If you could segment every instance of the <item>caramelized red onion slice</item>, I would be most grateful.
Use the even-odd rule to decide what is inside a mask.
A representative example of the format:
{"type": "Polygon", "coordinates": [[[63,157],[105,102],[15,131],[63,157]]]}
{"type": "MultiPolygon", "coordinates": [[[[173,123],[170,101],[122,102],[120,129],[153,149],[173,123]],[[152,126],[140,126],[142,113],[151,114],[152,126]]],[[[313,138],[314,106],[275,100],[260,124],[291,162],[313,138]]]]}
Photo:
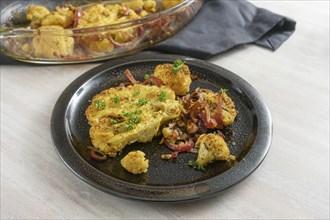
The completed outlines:
{"type": "MultiPolygon", "coordinates": [[[[177,158],[180,152],[178,151],[173,151],[171,154],[172,158],[175,159],[177,158]]],[[[198,149],[195,148],[192,148],[186,152],[194,153],[198,153],[198,149]]]]}
{"type": "Polygon", "coordinates": [[[204,94],[199,93],[195,91],[194,91],[191,96],[191,98],[189,107],[190,113],[189,115],[193,122],[196,123],[197,123],[198,119],[197,117],[200,112],[204,109],[207,104],[204,100],[205,99],[203,95],[204,94]]]}
{"type": "Polygon", "coordinates": [[[162,81],[157,77],[153,76],[150,77],[143,82],[144,85],[148,85],[149,84],[154,85],[159,87],[163,85],[162,81]]]}
{"type": "Polygon", "coordinates": [[[205,113],[199,113],[198,115],[201,119],[203,121],[203,125],[207,128],[212,129],[216,127],[217,125],[217,123],[215,119],[211,118],[208,119],[205,113]]]}
{"type": "Polygon", "coordinates": [[[168,139],[165,139],[164,143],[165,143],[168,148],[175,152],[187,152],[191,150],[194,146],[194,143],[192,141],[188,141],[178,144],[171,143],[168,139]]]}
{"type": "Polygon", "coordinates": [[[207,129],[204,125],[203,121],[201,120],[200,119],[197,123],[198,129],[198,133],[201,134],[205,134],[207,131],[207,129]]]}
{"type": "Polygon", "coordinates": [[[79,7],[78,7],[74,9],[73,14],[74,12],[73,17],[73,28],[77,28],[80,17],[83,15],[83,9],[79,7]]]}
{"type": "Polygon", "coordinates": [[[177,151],[175,151],[171,153],[172,158],[175,159],[178,157],[179,152],[177,151]]]}
{"type": "Polygon", "coordinates": [[[190,109],[189,115],[191,120],[195,123],[197,123],[198,119],[197,117],[198,113],[200,110],[200,103],[197,102],[193,104],[190,109]]]}
{"type": "Polygon", "coordinates": [[[131,84],[134,85],[138,83],[138,80],[137,82],[131,73],[129,69],[126,69],[124,72],[124,73],[128,79],[131,84]]]}
{"type": "Polygon", "coordinates": [[[94,147],[90,146],[89,146],[86,148],[90,150],[90,152],[91,158],[98,161],[103,161],[107,159],[107,155],[98,149],[94,147]]]}
{"type": "Polygon", "coordinates": [[[129,41],[126,43],[121,43],[114,40],[110,34],[108,37],[109,41],[113,44],[115,48],[120,48],[127,47],[131,45],[137,41],[137,37],[135,37],[130,41],[129,41]]]}
{"type": "Polygon", "coordinates": [[[194,103],[200,103],[204,101],[205,99],[202,93],[198,92],[200,90],[195,90],[197,91],[192,92],[191,97],[191,101],[194,103]]]}
{"type": "Polygon", "coordinates": [[[203,103],[204,111],[200,112],[198,115],[202,120],[204,124],[205,127],[208,128],[212,129],[216,127],[217,125],[217,121],[215,119],[211,118],[211,111],[208,104],[204,101],[203,103]]]}
{"type": "MultiPolygon", "coordinates": [[[[149,84],[154,85],[159,87],[163,85],[161,81],[158,77],[152,76],[151,77],[145,80],[142,84],[147,85],[149,84]]],[[[140,82],[135,79],[129,69],[126,69],[124,72],[125,75],[128,79],[130,83],[130,84],[134,85],[140,83],[140,82]]]]}

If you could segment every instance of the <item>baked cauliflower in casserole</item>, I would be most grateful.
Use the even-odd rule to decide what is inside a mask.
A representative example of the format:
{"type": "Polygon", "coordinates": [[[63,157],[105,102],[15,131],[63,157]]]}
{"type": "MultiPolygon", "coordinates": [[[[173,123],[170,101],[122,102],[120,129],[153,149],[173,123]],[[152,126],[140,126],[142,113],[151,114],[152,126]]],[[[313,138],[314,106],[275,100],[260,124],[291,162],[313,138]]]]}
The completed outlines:
{"type": "MultiPolygon", "coordinates": [[[[142,10],[144,9],[144,5],[149,6],[146,8],[150,11],[156,11],[156,8],[149,8],[152,7],[156,7],[156,4],[150,4],[150,2],[145,2],[141,0],[135,0],[133,1],[125,1],[120,4],[107,5],[99,4],[94,5],[89,7],[85,9],[77,24],[77,28],[84,28],[101,26],[134,20],[149,15],[148,11],[142,10]]],[[[105,31],[104,34],[91,35],[82,37],[81,40],[88,48],[96,52],[110,52],[114,47],[124,43],[130,42],[137,37],[137,28],[126,28],[128,29],[119,28],[120,30],[116,31],[114,30],[110,32],[105,31]]]]}
{"type": "Polygon", "coordinates": [[[74,41],[73,37],[66,36],[72,34],[72,30],[65,30],[62,26],[52,25],[50,26],[43,26],[38,29],[35,33],[35,37],[33,38],[33,42],[34,54],[39,57],[54,58],[59,57],[63,57],[68,56],[73,54],[74,46],[74,41]],[[51,31],[51,33],[47,32],[51,31]]]}
{"type": "Polygon", "coordinates": [[[198,139],[196,143],[196,148],[198,148],[198,154],[196,162],[199,166],[200,165],[204,166],[215,161],[220,160],[227,161],[225,160],[235,159],[230,155],[230,151],[226,143],[223,138],[218,135],[210,133],[208,134],[202,134],[198,139]]]}
{"type": "Polygon", "coordinates": [[[163,8],[166,9],[173,7],[178,4],[182,2],[184,0],[163,0],[162,3],[163,8]]]}
{"type": "Polygon", "coordinates": [[[139,174],[146,173],[148,169],[149,165],[149,159],[148,161],[145,157],[145,153],[139,150],[135,151],[132,151],[127,154],[120,162],[123,167],[129,172],[135,174],[139,174]]]}
{"type": "Polygon", "coordinates": [[[50,12],[46,7],[37,5],[30,5],[27,10],[26,13],[26,19],[30,21],[30,24],[31,28],[37,28],[41,26],[42,21],[46,16],[50,14],[50,12]]]}
{"type": "Polygon", "coordinates": [[[38,5],[30,5],[27,10],[26,13],[26,19],[30,21],[30,26],[33,28],[38,28],[41,26],[45,26],[56,25],[60,26],[64,28],[69,28],[72,26],[74,18],[74,8],[72,5],[66,6],[57,6],[55,10],[50,12],[46,7],[38,5]]]}
{"type": "MultiPolygon", "coordinates": [[[[71,30],[72,29],[79,29],[97,27],[116,24],[142,18],[157,12],[159,9],[155,0],[129,0],[127,1],[118,2],[98,3],[74,7],[70,4],[61,6],[56,6],[55,10],[51,11],[45,7],[40,5],[29,5],[26,11],[25,17],[30,23],[30,27],[39,31],[53,27],[71,30]]],[[[114,28],[110,33],[109,28],[104,28],[104,32],[100,32],[97,28],[94,34],[87,34],[75,32],[75,39],[76,53],[81,51],[76,49],[80,47],[86,52],[87,51],[92,54],[99,53],[105,53],[110,52],[116,47],[124,47],[126,42],[132,44],[129,46],[135,47],[135,41],[141,33],[141,28],[135,27],[124,28],[122,27],[114,28]]],[[[28,51],[31,55],[39,57],[48,58],[71,57],[73,54],[71,43],[68,45],[62,43],[63,39],[58,39],[70,35],[67,31],[55,36],[50,36],[50,42],[48,46],[43,40],[47,38],[33,38],[33,44],[27,45],[23,45],[21,49],[25,52],[28,51]],[[56,43],[60,45],[58,50],[54,52],[54,37],[57,38],[56,43]],[[67,53],[63,51],[62,45],[68,48],[67,53]]]]}
{"type": "Polygon", "coordinates": [[[159,129],[160,125],[171,119],[178,117],[181,114],[182,106],[179,101],[175,100],[175,92],[167,87],[150,86],[141,84],[136,84],[125,87],[113,87],[105,90],[93,97],[90,105],[86,111],[87,118],[91,127],[89,131],[92,143],[94,147],[111,156],[115,156],[117,152],[119,152],[127,145],[136,142],[149,142],[156,135],[159,129]]]}
{"type": "Polygon", "coordinates": [[[72,25],[74,21],[74,7],[72,6],[68,6],[63,7],[57,6],[55,11],[51,12],[51,13],[44,17],[41,23],[42,26],[56,25],[60,26],[64,28],[70,28],[72,25]]]}
{"type": "Polygon", "coordinates": [[[192,83],[190,71],[187,65],[184,65],[183,62],[181,64],[177,65],[179,67],[176,72],[175,67],[176,63],[172,64],[165,64],[157,65],[154,71],[154,76],[159,78],[162,82],[165,85],[173,89],[176,95],[185,95],[189,92],[191,81],[192,83]]]}

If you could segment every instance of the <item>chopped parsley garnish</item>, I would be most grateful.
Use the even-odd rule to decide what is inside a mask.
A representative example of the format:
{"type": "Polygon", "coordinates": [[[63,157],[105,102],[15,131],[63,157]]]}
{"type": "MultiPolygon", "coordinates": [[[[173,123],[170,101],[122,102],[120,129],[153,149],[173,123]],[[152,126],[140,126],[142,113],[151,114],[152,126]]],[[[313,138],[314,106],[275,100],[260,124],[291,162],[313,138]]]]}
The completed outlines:
{"type": "Polygon", "coordinates": [[[122,114],[126,117],[132,114],[131,112],[122,111],[122,114]]]}
{"type": "Polygon", "coordinates": [[[122,111],[123,116],[127,117],[130,116],[131,116],[135,114],[142,114],[142,110],[140,109],[137,110],[133,112],[126,111],[122,111]]]}
{"type": "Polygon", "coordinates": [[[125,130],[128,131],[132,130],[136,127],[134,125],[130,124],[126,124],[124,127],[125,130]]]}
{"type": "Polygon", "coordinates": [[[113,118],[112,120],[111,118],[111,124],[118,124],[120,121],[121,120],[117,118],[113,118]]]}
{"type": "Polygon", "coordinates": [[[148,73],[144,74],[144,79],[147,79],[151,77],[151,74],[146,74],[148,73]]]}
{"type": "Polygon", "coordinates": [[[135,116],[136,115],[131,115],[128,119],[129,122],[132,123],[133,123],[137,124],[141,122],[141,117],[135,116]]]}
{"type": "Polygon", "coordinates": [[[225,93],[229,90],[227,89],[226,89],[220,88],[220,92],[223,93],[225,93]]]}
{"type": "Polygon", "coordinates": [[[97,100],[99,99],[95,100],[94,102],[97,106],[99,110],[101,110],[105,109],[106,105],[104,101],[102,100],[97,100]]]}
{"type": "Polygon", "coordinates": [[[143,119],[139,116],[136,115],[141,114],[142,114],[142,110],[137,110],[133,112],[122,111],[123,116],[127,117],[127,123],[124,127],[124,128],[126,131],[133,130],[135,128],[134,124],[139,124],[142,120],[143,119]]]}
{"type": "Polygon", "coordinates": [[[116,97],[115,95],[113,102],[114,100],[114,103],[118,104],[120,101],[120,97],[116,95],[116,97]]]}
{"type": "Polygon", "coordinates": [[[140,106],[141,106],[145,105],[148,101],[146,99],[142,98],[141,97],[138,101],[137,105],[140,106]]]}
{"type": "Polygon", "coordinates": [[[136,96],[140,94],[140,91],[134,91],[133,94],[133,96],[136,96]]]}
{"type": "Polygon", "coordinates": [[[184,61],[183,61],[179,59],[178,59],[174,61],[172,69],[172,72],[176,74],[177,73],[182,69],[184,65],[184,61]]]}
{"type": "Polygon", "coordinates": [[[158,99],[160,102],[165,102],[166,100],[167,95],[167,91],[165,90],[161,90],[160,93],[160,97],[159,95],[158,99]]]}
{"type": "Polygon", "coordinates": [[[136,114],[142,114],[142,110],[139,109],[134,112],[136,114]]]}
{"type": "Polygon", "coordinates": [[[189,160],[188,165],[194,168],[195,169],[199,170],[200,171],[205,171],[205,170],[204,166],[198,164],[194,161],[193,160],[189,160]]]}

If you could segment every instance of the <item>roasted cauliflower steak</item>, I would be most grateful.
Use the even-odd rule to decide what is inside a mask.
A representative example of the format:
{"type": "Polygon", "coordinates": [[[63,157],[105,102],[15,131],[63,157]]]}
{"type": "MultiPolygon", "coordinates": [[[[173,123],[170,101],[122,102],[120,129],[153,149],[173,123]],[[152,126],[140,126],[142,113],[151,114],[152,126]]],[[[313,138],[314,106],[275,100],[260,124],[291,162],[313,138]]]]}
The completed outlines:
{"type": "Polygon", "coordinates": [[[86,116],[91,127],[89,131],[92,143],[96,148],[113,157],[127,145],[136,142],[149,142],[158,132],[160,125],[171,119],[178,117],[181,114],[182,106],[179,101],[175,100],[175,95],[174,91],[167,87],[161,87],[138,84],[122,87],[113,87],[105,90],[93,97],[90,104],[86,110],[86,116]]]}

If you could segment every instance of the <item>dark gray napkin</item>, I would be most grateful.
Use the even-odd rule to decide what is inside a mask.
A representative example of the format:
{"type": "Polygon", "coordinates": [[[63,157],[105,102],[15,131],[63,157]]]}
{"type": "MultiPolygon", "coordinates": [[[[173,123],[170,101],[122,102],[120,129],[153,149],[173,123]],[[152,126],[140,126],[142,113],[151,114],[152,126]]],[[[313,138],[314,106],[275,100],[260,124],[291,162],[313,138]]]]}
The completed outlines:
{"type": "Polygon", "coordinates": [[[270,49],[274,51],[281,46],[283,42],[287,40],[293,33],[295,29],[296,22],[293,20],[284,16],[276,14],[268,10],[257,7],[245,0],[204,0],[204,4],[199,13],[187,26],[173,37],[162,42],[151,48],[151,50],[184,55],[201,59],[205,59],[230,49],[239,45],[253,43],[270,49]]]}

